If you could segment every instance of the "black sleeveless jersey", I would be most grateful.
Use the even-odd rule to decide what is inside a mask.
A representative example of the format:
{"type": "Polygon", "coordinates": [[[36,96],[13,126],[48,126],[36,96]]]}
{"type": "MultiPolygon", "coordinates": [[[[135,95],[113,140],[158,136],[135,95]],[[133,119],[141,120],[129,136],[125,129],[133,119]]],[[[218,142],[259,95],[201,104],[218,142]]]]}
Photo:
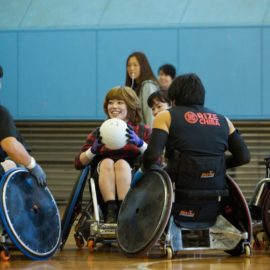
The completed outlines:
{"type": "Polygon", "coordinates": [[[195,105],[191,106],[177,106],[170,109],[169,110],[171,117],[171,123],[169,133],[168,142],[166,146],[166,156],[168,159],[172,158],[175,151],[192,153],[197,155],[218,156],[224,154],[228,147],[229,126],[225,117],[211,110],[200,105],[195,105]]]}

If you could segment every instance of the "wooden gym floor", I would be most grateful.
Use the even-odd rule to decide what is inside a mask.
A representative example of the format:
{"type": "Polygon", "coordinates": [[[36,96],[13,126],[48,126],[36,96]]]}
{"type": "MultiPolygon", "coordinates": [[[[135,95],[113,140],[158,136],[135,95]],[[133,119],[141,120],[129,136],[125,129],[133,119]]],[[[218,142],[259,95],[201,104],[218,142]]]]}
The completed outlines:
{"type": "Polygon", "coordinates": [[[73,228],[65,245],[63,250],[56,253],[53,257],[48,260],[42,261],[34,261],[27,258],[20,251],[11,251],[11,257],[9,261],[0,261],[0,270],[4,269],[9,270],[85,270],[91,269],[100,270],[109,270],[118,269],[133,270],[137,269],[144,270],[150,269],[175,270],[236,270],[270,270],[270,250],[252,250],[251,257],[240,256],[242,257],[233,257],[222,251],[182,251],[170,260],[166,258],[149,258],[145,256],[138,258],[128,258],[120,252],[116,244],[111,246],[98,244],[96,248],[92,253],[86,246],[81,249],[77,249],[73,236],[73,228]]]}
{"type": "Polygon", "coordinates": [[[121,254],[116,247],[106,248],[102,247],[90,254],[87,248],[79,250],[73,245],[67,244],[63,250],[50,259],[45,261],[32,261],[28,259],[19,252],[14,252],[10,260],[6,262],[1,260],[0,265],[0,269],[17,270],[62,270],[70,270],[93,269],[98,270],[123,269],[127,270],[138,269],[142,270],[153,269],[165,269],[190,270],[192,269],[201,270],[269,270],[270,264],[270,253],[263,251],[254,251],[250,257],[232,257],[222,252],[183,252],[171,260],[165,259],[150,259],[146,257],[136,258],[128,258],[121,254]]]}

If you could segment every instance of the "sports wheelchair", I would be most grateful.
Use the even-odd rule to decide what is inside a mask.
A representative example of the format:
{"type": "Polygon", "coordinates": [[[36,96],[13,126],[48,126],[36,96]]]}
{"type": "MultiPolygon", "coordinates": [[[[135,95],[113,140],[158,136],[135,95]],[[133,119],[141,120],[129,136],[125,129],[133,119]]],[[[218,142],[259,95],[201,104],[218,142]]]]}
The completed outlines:
{"type": "Polygon", "coordinates": [[[16,168],[8,170],[1,178],[0,185],[1,196],[0,205],[0,244],[1,258],[8,261],[11,255],[9,250],[18,249],[25,255],[31,259],[38,260],[42,260],[47,259],[55,253],[59,247],[61,234],[60,215],[55,201],[47,186],[43,188],[38,187],[35,179],[25,168],[16,168]]]}
{"type": "Polygon", "coordinates": [[[73,189],[69,198],[68,203],[63,216],[61,224],[62,230],[62,240],[60,246],[63,249],[72,227],[76,220],[74,236],[77,248],[83,248],[86,243],[91,253],[98,242],[108,244],[116,243],[116,232],[117,224],[104,223],[104,216],[102,210],[98,202],[98,198],[94,180],[91,176],[91,169],[89,164],[86,168],[81,171],[73,187],[73,189]],[[87,181],[88,181],[90,198],[88,202],[84,207],[83,203],[83,194],[85,187],[87,181]]]}
{"type": "MultiPolygon", "coordinates": [[[[214,249],[222,250],[232,255],[237,256],[243,254],[249,256],[251,252],[252,223],[248,206],[242,193],[234,181],[227,174],[226,178],[229,195],[220,198],[219,214],[215,216],[214,224],[209,226],[208,221],[200,222],[179,222],[177,219],[177,211],[173,211],[174,205],[174,193],[171,180],[169,176],[164,170],[153,168],[145,174],[136,186],[129,190],[121,206],[118,218],[117,237],[118,244],[122,252],[129,257],[138,256],[145,254],[149,256],[166,256],[171,259],[178,251],[189,250],[214,249]]],[[[187,216],[192,212],[186,211],[187,216]]]]}
{"type": "Polygon", "coordinates": [[[257,184],[253,194],[250,203],[249,201],[249,206],[251,214],[253,221],[253,233],[254,241],[253,246],[255,249],[259,249],[264,248],[265,250],[269,249],[270,235],[270,155],[264,159],[264,164],[266,167],[266,177],[260,180],[257,184]],[[262,239],[259,239],[259,235],[262,235],[262,239]]]}

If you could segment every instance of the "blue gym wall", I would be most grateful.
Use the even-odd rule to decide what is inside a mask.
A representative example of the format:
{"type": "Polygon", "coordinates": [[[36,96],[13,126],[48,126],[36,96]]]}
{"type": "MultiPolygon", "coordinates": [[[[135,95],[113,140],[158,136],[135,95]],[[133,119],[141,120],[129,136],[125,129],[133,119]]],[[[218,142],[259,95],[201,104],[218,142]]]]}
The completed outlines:
{"type": "Polygon", "coordinates": [[[69,120],[100,119],[104,117],[102,105],[105,93],[113,86],[125,84],[125,64],[127,56],[134,51],[144,51],[148,57],[155,74],[160,65],[168,62],[176,65],[178,73],[195,72],[202,78],[206,88],[206,105],[234,119],[270,119],[270,90],[270,0],[169,0],[163,1],[149,0],[0,0],[0,63],[4,68],[4,78],[1,93],[1,102],[9,108],[15,119],[50,120],[69,120]]]}

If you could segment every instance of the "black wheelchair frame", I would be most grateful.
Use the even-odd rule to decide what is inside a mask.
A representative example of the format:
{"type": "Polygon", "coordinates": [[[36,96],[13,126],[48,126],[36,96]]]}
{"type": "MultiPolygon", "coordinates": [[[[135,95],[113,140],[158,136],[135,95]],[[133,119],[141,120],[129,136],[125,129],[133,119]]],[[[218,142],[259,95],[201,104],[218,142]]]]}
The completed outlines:
{"type": "Polygon", "coordinates": [[[97,243],[104,243],[109,244],[116,243],[116,230],[117,224],[112,224],[104,223],[104,216],[98,202],[95,182],[91,175],[91,168],[89,164],[80,174],[73,188],[61,222],[62,228],[62,239],[60,247],[63,249],[72,227],[75,222],[75,232],[74,236],[77,248],[85,247],[85,242],[91,252],[92,252],[97,243]],[[90,198],[86,206],[83,206],[83,194],[86,184],[88,181],[90,198]]]}
{"type": "Polygon", "coordinates": [[[266,177],[260,180],[257,184],[254,191],[251,199],[249,203],[249,207],[251,212],[251,214],[253,221],[253,232],[254,242],[253,247],[256,249],[260,249],[264,248],[265,250],[269,249],[270,243],[269,245],[270,239],[270,155],[264,159],[264,164],[266,168],[266,177]],[[260,232],[264,235],[260,241],[259,237],[260,232]]]}

